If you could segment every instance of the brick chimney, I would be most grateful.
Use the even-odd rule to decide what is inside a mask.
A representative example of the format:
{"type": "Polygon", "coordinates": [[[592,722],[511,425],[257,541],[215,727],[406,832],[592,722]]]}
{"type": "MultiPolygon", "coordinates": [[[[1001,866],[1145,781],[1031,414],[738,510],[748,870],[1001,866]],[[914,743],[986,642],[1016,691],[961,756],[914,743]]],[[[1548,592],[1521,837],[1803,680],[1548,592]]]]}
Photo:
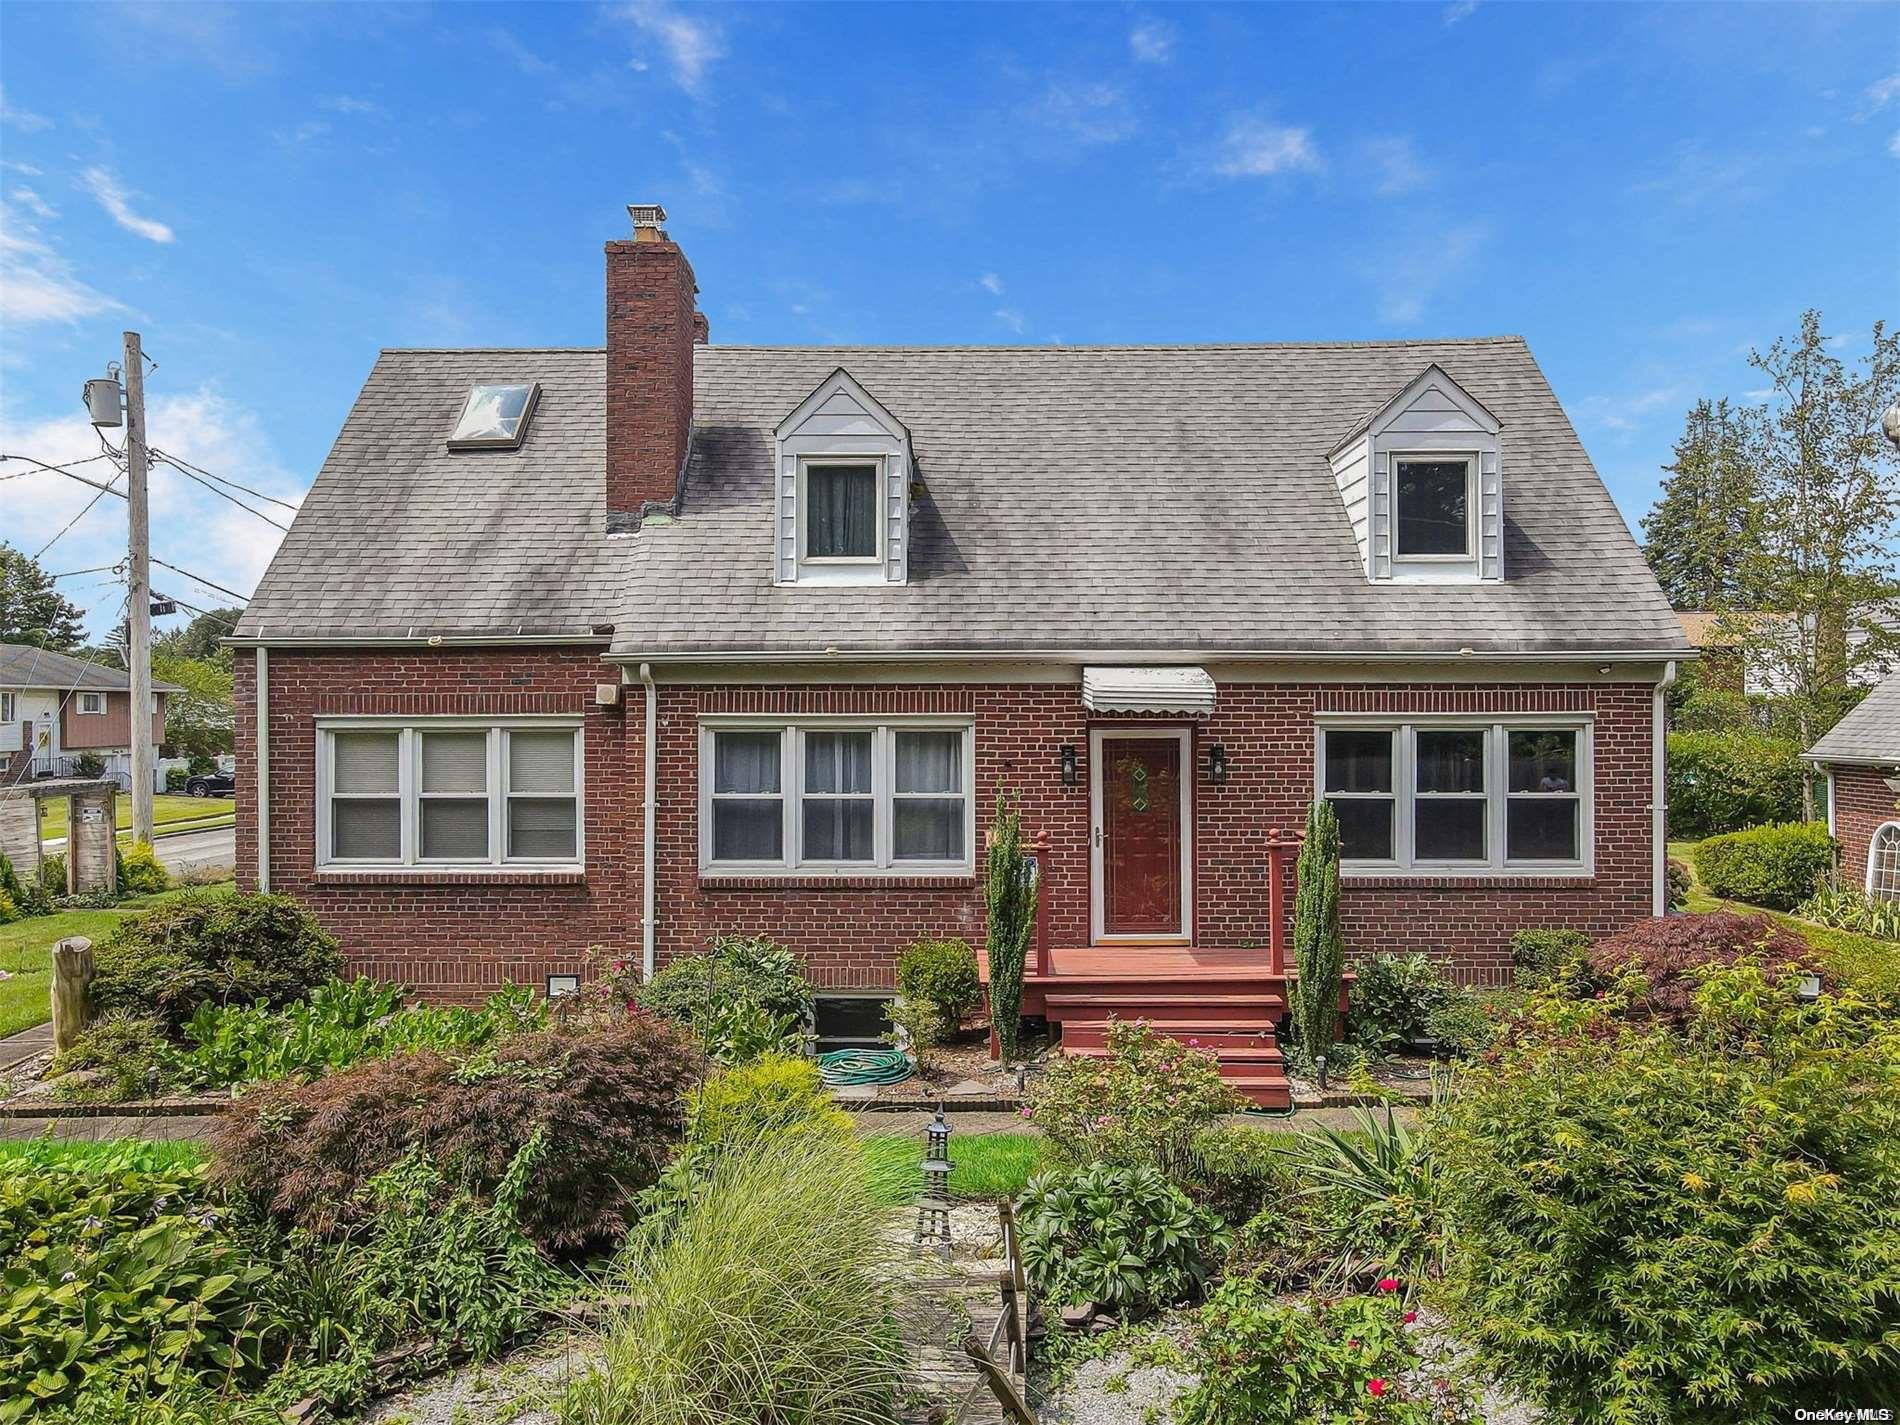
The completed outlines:
{"type": "Polygon", "coordinates": [[[609,533],[635,529],[648,505],[673,503],[689,445],[692,422],[693,348],[706,326],[695,308],[696,285],[690,263],[662,227],[666,213],[657,205],[628,205],[635,229],[633,239],[606,242],[606,508],[609,533]]]}

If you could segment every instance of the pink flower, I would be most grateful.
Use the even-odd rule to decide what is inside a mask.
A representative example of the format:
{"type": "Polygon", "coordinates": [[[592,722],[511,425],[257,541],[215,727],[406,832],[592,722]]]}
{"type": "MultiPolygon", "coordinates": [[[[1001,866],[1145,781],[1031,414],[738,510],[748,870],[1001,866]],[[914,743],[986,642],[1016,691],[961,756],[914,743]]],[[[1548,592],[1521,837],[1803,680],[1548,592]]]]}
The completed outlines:
{"type": "Polygon", "coordinates": [[[627,963],[624,959],[614,961],[612,969],[617,972],[625,971],[627,963]]]}
{"type": "Polygon", "coordinates": [[[1384,1378],[1373,1378],[1366,1383],[1369,1393],[1375,1397],[1382,1397],[1387,1387],[1384,1378]]]}
{"type": "Polygon", "coordinates": [[[1419,1313],[1414,1309],[1405,1311],[1402,1319],[1404,1323],[1408,1325],[1414,1323],[1419,1313]]]}
{"type": "Polygon", "coordinates": [[[1198,1048],[1199,1046],[1199,1042],[1198,1038],[1189,1038],[1186,1042],[1188,1046],[1198,1048]]]}
{"type": "Polygon", "coordinates": [[[1396,1279],[1388,1276],[1379,1280],[1377,1284],[1377,1290],[1387,1293],[1397,1291],[1399,1284],[1396,1279]]]}
{"type": "Polygon", "coordinates": [[[1103,1114],[1098,1116],[1095,1122],[1097,1127],[1105,1127],[1111,1122],[1110,1115],[1103,1114]]]}
{"type": "Polygon", "coordinates": [[[1025,1119],[1032,1117],[1032,1107],[1025,1105],[1020,1110],[1020,1115],[1025,1119]]]}

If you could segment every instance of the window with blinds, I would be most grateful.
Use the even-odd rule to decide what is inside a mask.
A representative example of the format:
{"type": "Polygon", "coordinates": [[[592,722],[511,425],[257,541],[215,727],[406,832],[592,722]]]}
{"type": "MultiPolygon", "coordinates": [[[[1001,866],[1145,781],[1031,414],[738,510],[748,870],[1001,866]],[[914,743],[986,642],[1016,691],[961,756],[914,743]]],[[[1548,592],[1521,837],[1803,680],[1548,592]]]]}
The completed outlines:
{"type": "Polygon", "coordinates": [[[342,866],[416,866],[464,868],[579,865],[581,861],[581,740],[578,722],[550,723],[545,720],[481,723],[447,719],[405,724],[383,720],[319,724],[319,864],[342,866]]]}

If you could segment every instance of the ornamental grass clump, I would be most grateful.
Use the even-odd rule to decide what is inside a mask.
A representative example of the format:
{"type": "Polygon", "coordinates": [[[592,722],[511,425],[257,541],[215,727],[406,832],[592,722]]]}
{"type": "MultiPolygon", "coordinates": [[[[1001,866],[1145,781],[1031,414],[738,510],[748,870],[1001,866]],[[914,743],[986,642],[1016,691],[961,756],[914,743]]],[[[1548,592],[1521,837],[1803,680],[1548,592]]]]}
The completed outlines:
{"type": "Polygon", "coordinates": [[[1431,1148],[1448,1256],[1438,1299],[1480,1366],[1566,1422],[1682,1422],[1687,1425],[1792,1419],[1797,1405],[1889,1402],[1900,1361],[1900,1024],[1848,993],[1801,1004],[1792,974],[1772,981],[1757,964],[1704,969],[1684,1030],[1619,1019],[1614,995],[1601,1002],[1534,1001],[1539,1030],[1509,1037],[1490,1061],[1471,1067],[1432,1119],[1431,1148]]]}
{"type": "Polygon", "coordinates": [[[902,1244],[886,1234],[883,1215],[871,1199],[861,1154],[854,1142],[779,1133],[733,1147],[708,1168],[697,1201],[664,1239],[636,1238],[615,1265],[608,1290],[621,1301],[599,1337],[597,1366],[567,1389],[557,1409],[563,1425],[889,1425],[897,1416],[904,1358],[896,1323],[902,1244]]]}

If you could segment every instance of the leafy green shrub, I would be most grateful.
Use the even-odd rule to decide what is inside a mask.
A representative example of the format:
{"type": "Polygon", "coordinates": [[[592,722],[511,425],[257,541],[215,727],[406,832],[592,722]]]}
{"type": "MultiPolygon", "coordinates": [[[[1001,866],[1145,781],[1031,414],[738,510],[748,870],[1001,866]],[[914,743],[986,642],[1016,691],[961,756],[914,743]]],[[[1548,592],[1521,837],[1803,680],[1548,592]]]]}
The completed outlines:
{"type": "Polygon", "coordinates": [[[1066,1305],[1099,1302],[1122,1314],[1149,1312],[1198,1296],[1228,1239],[1224,1224],[1150,1166],[1113,1166],[1097,1162],[1083,1168],[1040,1174],[1030,1181],[1016,1207],[1024,1267],[1039,1299],[1066,1305]]]}
{"type": "Polygon", "coordinates": [[[7,924],[22,917],[22,912],[11,896],[4,889],[0,889],[0,924],[7,924]]]}
{"type": "Polygon", "coordinates": [[[98,1009],[157,1015],[175,1032],[204,1004],[288,1004],[339,973],[343,964],[335,942],[306,910],[288,897],[258,894],[225,896],[191,892],[125,921],[95,951],[96,976],[91,993],[98,1009]]]}
{"type": "Polygon", "coordinates": [[[1635,984],[1621,984],[1621,1006],[1630,1013],[1680,1024],[1690,1018],[1696,993],[1708,971],[1744,961],[1758,962],[1769,974],[1780,974],[1791,967],[1811,965],[1814,958],[1805,941],[1767,916],[1720,912],[1702,915],[1671,916],[1640,921],[1627,930],[1596,943],[1587,959],[1594,983],[1608,988],[1635,976],[1635,984]]]}
{"type": "Polygon", "coordinates": [[[189,768],[174,766],[166,769],[165,780],[165,789],[167,793],[177,794],[185,791],[186,784],[191,774],[189,768]]]}
{"type": "Polygon", "coordinates": [[[41,859],[38,876],[39,889],[44,896],[52,898],[64,897],[67,892],[67,870],[65,852],[45,852],[41,859]]]}
{"type": "Polygon", "coordinates": [[[250,1300],[268,1272],[238,1249],[196,1170],[107,1172],[48,1165],[35,1172],[0,1174],[0,1412],[0,1421],[11,1422],[78,1395],[89,1383],[117,1381],[142,1390],[160,1390],[188,1382],[217,1383],[258,1379],[265,1369],[268,1342],[265,1325],[257,1320],[250,1300]]]}
{"type": "Polygon", "coordinates": [[[353,981],[333,981],[317,986],[306,1000],[275,1011],[262,1005],[239,1008],[204,1002],[183,1029],[186,1046],[175,1065],[179,1078],[197,1087],[219,1087],[278,1079],[299,1073],[320,1073],[405,1050],[470,1051],[505,1035],[546,1027],[546,1003],[526,987],[511,986],[496,993],[480,1008],[406,1005],[407,988],[361,977],[353,981]]]}
{"type": "Polygon", "coordinates": [[[1690,1047],[1674,1031],[1617,1022],[1606,1003],[1537,1005],[1551,1027],[1508,1044],[1494,1062],[1471,1069],[1435,1116],[1432,1146],[1450,1253],[1440,1295],[1454,1330],[1491,1375],[1542,1404],[1549,1418],[1577,1422],[1668,1421],[1696,1425],[1792,1418],[1796,1404],[1888,1400],[1900,1360],[1900,1114],[1900,1026],[1847,995],[1804,1007],[1750,965],[1716,971],[1702,989],[1690,1047]]]}
{"type": "Polygon", "coordinates": [[[669,1235],[637,1238],[617,1264],[609,1288],[620,1301],[593,1352],[599,1363],[566,1390],[557,1413],[565,1425],[887,1425],[896,1416],[905,1360],[896,1327],[896,1250],[869,1192],[857,1143],[804,1135],[763,1139],[718,1156],[696,1204],[669,1235]]]}
{"type": "Polygon", "coordinates": [[[836,1106],[811,1061],[771,1055],[743,1066],[718,1071],[687,1095],[687,1142],[691,1149],[720,1152],[782,1132],[813,1133],[822,1137],[843,1137],[855,1132],[849,1116],[836,1106]]]}
{"type": "Polygon", "coordinates": [[[364,1215],[360,1187],[419,1146],[441,1165],[448,1186],[490,1194],[524,1144],[539,1128],[546,1130],[546,1154],[531,1179],[520,1209],[521,1226],[545,1250],[570,1251],[611,1244],[627,1232],[639,1193],[653,1182],[684,1129],[684,1092],[701,1075],[701,1057],[667,1023],[635,1014],[614,1028],[574,1036],[540,1032],[514,1035],[470,1057],[455,1059],[428,1050],[410,1051],[345,1069],[306,1084],[284,1082],[255,1089],[220,1117],[212,1138],[215,1176],[281,1220],[323,1232],[364,1215]]]}
{"type": "Polygon", "coordinates": [[[156,893],[167,889],[172,885],[170,875],[157,858],[154,847],[148,842],[135,842],[118,852],[117,870],[119,894],[127,896],[156,893]]]}
{"type": "Polygon", "coordinates": [[[143,1098],[170,1085],[176,1074],[175,1057],[161,1022],[152,1016],[115,1011],[101,1016],[84,1030],[72,1046],[54,1060],[50,1070],[61,1077],[54,1085],[57,1096],[67,1102],[111,1103],[143,1098]],[[83,1083],[62,1077],[83,1071],[96,1071],[97,1077],[83,1083]]]}
{"type": "Polygon", "coordinates": [[[1294,907],[1293,946],[1297,977],[1289,987],[1292,1026],[1300,1049],[1309,1057],[1328,1052],[1335,1038],[1344,967],[1344,950],[1339,918],[1339,878],[1340,834],[1336,815],[1330,803],[1320,799],[1310,806],[1296,870],[1298,886],[1294,907]]]}
{"type": "Polygon", "coordinates": [[[1672,732],[1667,739],[1668,836],[1678,839],[1699,839],[1759,824],[1792,821],[1800,815],[1803,771],[1801,743],[1748,731],[1672,732]]]}
{"type": "Polygon", "coordinates": [[[1400,1043],[1424,1038],[1431,1015],[1449,994],[1449,986],[1437,963],[1421,951],[1403,955],[1384,954],[1360,962],[1350,996],[1349,1028],[1354,1041],[1371,1052],[1382,1052],[1400,1043]]]}
{"type": "Polygon", "coordinates": [[[1693,887],[1693,877],[1689,864],[1676,857],[1667,857],[1666,862],[1666,885],[1669,910],[1680,911],[1687,907],[1693,887]]]}
{"type": "Polygon", "coordinates": [[[1222,1079],[1215,1058],[1163,1035],[1145,1021],[1109,1021],[1106,1058],[1060,1057],[1030,1090],[1026,1116],[1048,1137],[1052,1159],[1073,1166],[1097,1161],[1114,1166],[1147,1166],[1178,1179],[1191,1170],[1193,1139],[1223,1114],[1237,1110],[1244,1104],[1222,1079]]]}
{"type": "Polygon", "coordinates": [[[928,1011],[912,1016],[906,1027],[921,1048],[938,1042],[955,1033],[964,1018],[981,1002],[982,994],[976,955],[966,941],[954,939],[921,939],[912,943],[900,956],[897,967],[897,985],[904,1002],[928,1011]]]}
{"type": "Polygon", "coordinates": [[[1041,884],[1037,869],[1023,851],[1020,805],[1011,803],[1006,792],[999,788],[989,839],[985,872],[986,938],[991,1018],[1004,1060],[1017,1059],[1020,1050],[1022,981],[1036,925],[1041,884]]]}
{"type": "Polygon", "coordinates": [[[1187,1365],[1199,1381],[1177,1404],[1180,1425],[1306,1425],[1310,1422],[1392,1422],[1396,1425],[1460,1425],[1480,1419],[1442,1372],[1423,1372],[1416,1336],[1406,1328],[1413,1316],[1389,1293],[1294,1303],[1275,1302],[1270,1286],[1244,1276],[1226,1281],[1195,1317],[1187,1351],[1187,1365]]]}
{"type": "Polygon", "coordinates": [[[671,959],[636,996],[640,1007],[689,1028],[706,1008],[735,998],[748,1000],[774,1015],[788,1015],[803,1021],[813,1011],[814,993],[792,952],[764,937],[719,936],[705,955],[686,955],[671,959]]]}
{"type": "Polygon", "coordinates": [[[1697,875],[1714,896],[1785,911],[1807,899],[1833,869],[1836,845],[1823,823],[1791,823],[1756,827],[1707,839],[1696,844],[1691,853],[1697,875]]]}
{"type": "Polygon", "coordinates": [[[1870,895],[1857,890],[1824,887],[1796,908],[1796,914],[1805,919],[1827,927],[1888,940],[1900,940],[1900,901],[1870,895]]]}
{"type": "Polygon", "coordinates": [[[1465,1058],[1481,1054],[1492,1046],[1522,1006],[1524,994],[1514,989],[1455,988],[1431,1014],[1427,1027],[1429,1036],[1435,1040],[1442,1051],[1456,1057],[1465,1058]]]}
{"type": "Polygon", "coordinates": [[[1591,943],[1589,936],[1581,931],[1562,929],[1522,929],[1513,935],[1511,945],[1516,983],[1523,989],[1537,989],[1567,977],[1585,959],[1591,943]]]}
{"type": "Polygon", "coordinates": [[[1193,1168],[1185,1186],[1193,1197],[1228,1222],[1245,1222],[1271,1204],[1280,1203],[1300,1187],[1286,1151],[1293,1136],[1245,1126],[1216,1126],[1200,1131],[1191,1144],[1193,1168]]]}

